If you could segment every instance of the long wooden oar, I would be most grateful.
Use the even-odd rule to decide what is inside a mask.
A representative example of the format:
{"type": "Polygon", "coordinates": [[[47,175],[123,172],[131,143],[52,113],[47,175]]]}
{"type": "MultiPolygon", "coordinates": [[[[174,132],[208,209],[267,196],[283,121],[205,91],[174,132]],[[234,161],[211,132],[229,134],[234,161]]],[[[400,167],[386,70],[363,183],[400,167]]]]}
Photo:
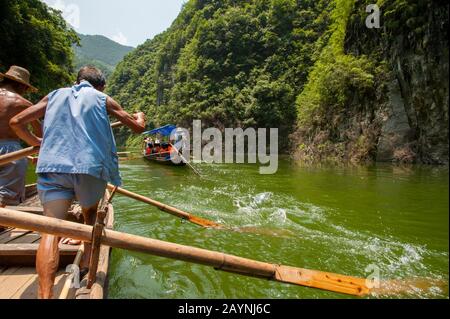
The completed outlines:
{"type": "MultiPolygon", "coordinates": [[[[365,279],[324,272],[262,262],[227,254],[183,245],[151,239],[105,229],[102,239],[102,244],[110,247],[122,249],[209,266],[213,267],[217,270],[248,276],[267,279],[280,282],[358,296],[363,296],[370,293],[370,289],[366,284],[365,279]]],[[[63,237],[67,237],[86,242],[91,242],[93,227],[61,220],[4,209],[0,209],[0,224],[7,226],[63,237]]]]}
{"type": "MultiPolygon", "coordinates": [[[[178,209],[159,202],[149,198],[129,191],[122,188],[117,188],[117,193],[121,194],[128,197],[159,208],[160,210],[168,213],[172,215],[183,219],[194,224],[207,228],[221,228],[222,226],[212,221],[204,219],[178,209]]],[[[111,191],[115,189],[115,186],[109,184],[107,188],[111,191]]]]}
{"type": "Polygon", "coordinates": [[[202,176],[194,166],[187,160],[175,146],[171,144],[172,148],[173,147],[184,163],[186,163],[195,173],[197,175],[200,177],[202,177],[202,176]]]}
{"type": "Polygon", "coordinates": [[[18,151],[5,154],[0,156],[0,166],[2,166],[23,158],[34,155],[38,153],[39,153],[40,148],[38,147],[30,147],[18,151]]]}

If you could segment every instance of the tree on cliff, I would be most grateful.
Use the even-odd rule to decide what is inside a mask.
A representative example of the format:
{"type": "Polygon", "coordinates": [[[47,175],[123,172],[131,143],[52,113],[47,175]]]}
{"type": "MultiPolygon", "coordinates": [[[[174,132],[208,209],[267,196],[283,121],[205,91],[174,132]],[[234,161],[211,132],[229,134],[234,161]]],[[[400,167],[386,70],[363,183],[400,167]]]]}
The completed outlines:
{"type": "Polygon", "coordinates": [[[27,68],[32,73],[32,83],[40,89],[39,96],[43,95],[60,86],[69,84],[73,77],[73,57],[72,44],[78,43],[78,38],[75,32],[69,28],[59,12],[55,11],[39,0],[0,0],[0,70],[4,71],[11,65],[18,65],[27,68]]]}

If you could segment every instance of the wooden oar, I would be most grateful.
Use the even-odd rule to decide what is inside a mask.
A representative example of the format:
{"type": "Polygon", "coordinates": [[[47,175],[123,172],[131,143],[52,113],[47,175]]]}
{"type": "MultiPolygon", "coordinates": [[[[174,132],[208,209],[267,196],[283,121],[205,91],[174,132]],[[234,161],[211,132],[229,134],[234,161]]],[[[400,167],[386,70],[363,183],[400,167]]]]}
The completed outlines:
{"type": "MultiPolygon", "coordinates": [[[[349,295],[362,296],[369,294],[370,290],[365,279],[330,273],[262,262],[223,253],[141,237],[106,229],[101,240],[103,245],[121,249],[189,262],[213,267],[218,270],[291,284],[330,291],[349,295]]],[[[61,220],[4,209],[0,209],[0,224],[7,226],[63,237],[89,242],[92,240],[93,227],[61,220]]]]}
{"type": "Polygon", "coordinates": [[[171,144],[171,145],[175,150],[180,157],[183,161],[185,163],[200,177],[202,177],[202,176],[193,166],[189,161],[185,159],[185,158],[181,153],[175,146],[171,144]]]}
{"type": "Polygon", "coordinates": [[[38,153],[39,153],[40,148],[38,147],[30,147],[18,151],[5,154],[0,156],[0,166],[2,166],[23,158],[34,155],[38,153]]]}
{"type": "Polygon", "coordinates": [[[113,129],[118,128],[123,126],[123,123],[121,122],[114,122],[116,123],[112,123],[111,126],[113,129]]]}
{"type": "MultiPolygon", "coordinates": [[[[117,193],[142,202],[156,207],[163,211],[197,225],[207,228],[221,228],[222,226],[212,221],[201,218],[180,210],[176,208],[169,206],[144,196],[131,192],[122,188],[117,188],[117,193]]],[[[112,191],[116,187],[112,185],[108,185],[108,189],[112,191]]]]}

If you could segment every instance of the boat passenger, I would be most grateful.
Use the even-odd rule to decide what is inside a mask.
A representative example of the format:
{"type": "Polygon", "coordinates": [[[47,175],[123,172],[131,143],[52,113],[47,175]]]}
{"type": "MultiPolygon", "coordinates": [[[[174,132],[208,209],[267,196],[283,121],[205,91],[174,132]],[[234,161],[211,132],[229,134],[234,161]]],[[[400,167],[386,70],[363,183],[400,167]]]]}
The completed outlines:
{"type": "Polygon", "coordinates": [[[154,146],[154,142],[152,138],[150,138],[148,142],[148,146],[149,148],[153,148],[154,146]]]}
{"type": "MultiPolygon", "coordinates": [[[[32,103],[23,97],[24,94],[31,91],[35,92],[38,90],[30,84],[30,72],[22,67],[17,66],[13,66],[4,74],[0,72],[0,155],[4,155],[22,149],[19,138],[15,132],[11,129],[9,123],[12,118],[26,109],[32,106],[32,103]]],[[[2,208],[7,205],[16,206],[25,200],[25,180],[27,168],[27,159],[21,159],[5,165],[0,166],[0,207],[2,208]]],[[[33,121],[32,124],[35,134],[41,136],[41,126],[39,121],[33,121]]],[[[4,230],[4,227],[0,226],[0,231],[4,230]]]]}
{"type": "MultiPolygon", "coordinates": [[[[145,116],[142,112],[130,116],[115,100],[103,93],[106,83],[105,78],[100,70],[91,66],[85,66],[79,71],[76,84],[70,88],[63,88],[52,92],[39,102],[13,118],[9,123],[16,134],[30,145],[41,147],[39,160],[37,166],[39,195],[44,208],[44,216],[65,219],[75,198],[80,203],[86,224],[93,225],[100,200],[104,195],[108,182],[117,186],[121,186],[116,145],[110,125],[109,115],[116,118],[137,133],[142,133],[145,129],[145,116]],[[28,131],[27,125],[45,116],[44,135],[43,140],[28,131]]],[[[51,235],[43,235],[38,249],[36,266],[39,277],[39,289],[38,294],[40,299],[49,299],[53,297],[53,287],[56,273],[59,266],[59,237],[51,235]]],[[[91,244],[85,243],[85,251],[80,266],[81,274],[86,273],[90,258],[91,244]]]]}
{"type": "Polygon", "coordinates": [[[153,153],[159,153],[161,150],[161,143],[159,139],[156,139],[154,145],[153,153]]]}

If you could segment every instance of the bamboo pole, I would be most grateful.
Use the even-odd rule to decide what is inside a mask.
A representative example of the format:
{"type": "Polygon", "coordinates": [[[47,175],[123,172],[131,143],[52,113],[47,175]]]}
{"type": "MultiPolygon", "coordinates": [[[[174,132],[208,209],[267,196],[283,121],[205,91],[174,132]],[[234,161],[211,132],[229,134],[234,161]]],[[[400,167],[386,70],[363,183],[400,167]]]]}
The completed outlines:
{"type": "MultiPolygon", "coordinates": [[[[341,275],[262,262],[213,251],[156,240],[114,231],[106,229],[102,238],[102,244],[115,248],[123,249],[158,256],[214,267],[215,269],[247,276],[262,278],[279,282],[298,285],[357,296],[367,295],[370,291],[366,284],[364,279],[341,275]]],[[[20,212],[0,208],[0,223],[7,226],[76,239],[86,242],[91,242],[93,227],[41,216],[32,215],[20,212]]]]}
{"type": "Polygon", "coordinates": [[[39,153],[40,148],[38,147],[30,147],[14,152],[5,154],[0,156],[0,166],[2,166],[8,164],[12,162],[39,153]]]}
{"type": "MultiPolygon", "coordinates": [[[[129,191],[122,188],[117,188],[117,193],[121,194],[128,197],[142,202],[156,207],[162,211],[166,212],[174,216],[181,218],[190,222],[197,225],[207,228],[221,228],[222,226],[212,221],[207,220],[193,215],[176,208],[167,205],[154,200],[135,193],[129,191]]],[[[109,184],[108,187],[109,190],[114,190],[115,186],[109,184]]]]}

